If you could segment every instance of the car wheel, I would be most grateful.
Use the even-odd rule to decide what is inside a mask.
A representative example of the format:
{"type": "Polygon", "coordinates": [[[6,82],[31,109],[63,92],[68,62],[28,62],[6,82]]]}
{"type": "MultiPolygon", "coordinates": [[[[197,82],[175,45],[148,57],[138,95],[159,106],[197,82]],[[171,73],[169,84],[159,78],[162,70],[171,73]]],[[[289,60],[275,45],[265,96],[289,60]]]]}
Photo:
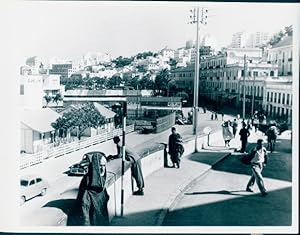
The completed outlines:
{"type": "Polygon", "coordinates": [[[23,205],[24,204],[26,200],[25,196],[21,196],[20,201],[20,205],[23,205]]]}
{"type": "Polygon", "coordinates": [[[44,190],[43,188],[40,195],[43,196],[46,194],[47,190],[45,187],[44,190]]]}

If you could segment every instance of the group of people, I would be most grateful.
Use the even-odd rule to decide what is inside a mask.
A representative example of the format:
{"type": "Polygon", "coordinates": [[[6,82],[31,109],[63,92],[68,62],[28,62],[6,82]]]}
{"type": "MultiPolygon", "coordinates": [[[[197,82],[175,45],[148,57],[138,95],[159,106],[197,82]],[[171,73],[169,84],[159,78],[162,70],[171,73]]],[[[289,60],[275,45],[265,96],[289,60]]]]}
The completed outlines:
{"type": "MultiPolygon", "coordinates": [[[[119,136],[114,136],[113,141],[116,146],[117,154],[115,155],[110,155],[106,157],[104,153],[98,152],[93,152],[86,154],[89,161],[88,171],[81,181],[77,198],[82,212],[82,225],[109,225],[109,220],[107,206],[109,196],[106,190],[106,167],[107,161],[119,158],[122,158],[122,145],[119,136]]],[[[252,192],[253,185],[256,181],[263,197],[267,195],[267,193],[263,183],[262,171],[267,162],[267,152],[263,144],[263,140],[259,139],[257,142],[257,146],[248,154],[252,155],[251,163],[252,175],[246,187],[246,191],[252,192]]],[[[133,192],[133,195],[144,195],[144,179],[141,164],[141,157],[130,147],[126,145],[125,152],[125,160],[131,163],[131,175],[135,180],[138,190],[133,192]]],[[[172,127],[168,142],[168,152],[173,168],[180,168],[180,161],[184,151],[183,143],[181,135],[177,132],[175,127],[172,127]]],[[[224,121],[222,125],[222,132],[225,144],[226,147],[230,147],[230,142],[236,135],[238,128],[238,117],[231,121],[224,121]]],[[[241,153],[245,152],[248,139],[250,135],[249,126],[245,121],[242,121],[242,127],[239,132],[241,143],[241,153]]],[[[271,126],[267,132],[268,140],[268,147],[270,148],[271,152],[274,151],[274,145],[277,137],[276,128],[275,126],[271,126]]]]}

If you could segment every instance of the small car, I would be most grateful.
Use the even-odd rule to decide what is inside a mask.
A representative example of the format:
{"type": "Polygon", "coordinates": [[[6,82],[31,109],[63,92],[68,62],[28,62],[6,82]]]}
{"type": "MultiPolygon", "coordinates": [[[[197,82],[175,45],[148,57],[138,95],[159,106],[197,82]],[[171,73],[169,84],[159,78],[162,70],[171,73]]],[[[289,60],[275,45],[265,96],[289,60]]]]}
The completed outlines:
{"type": "Polygon", "coordinates": [[[87,166],[85,166],[79,163],[77,163],[71,166],[70,167],[68,175],[84,175],[86,174],[88,170],[87,166]]]}
{"type": "Polygon", "coordinates": [[[27,200],[35,197],[39,195],[43,196],[46,194],[47,190],[49,187],[49,185],[47,181],[40,177],[32,175],[25,175],[27,176],[22,176],[20,180],[20,184],[21,188],[20,193],[20,205],[23,205],[27,200]]]}

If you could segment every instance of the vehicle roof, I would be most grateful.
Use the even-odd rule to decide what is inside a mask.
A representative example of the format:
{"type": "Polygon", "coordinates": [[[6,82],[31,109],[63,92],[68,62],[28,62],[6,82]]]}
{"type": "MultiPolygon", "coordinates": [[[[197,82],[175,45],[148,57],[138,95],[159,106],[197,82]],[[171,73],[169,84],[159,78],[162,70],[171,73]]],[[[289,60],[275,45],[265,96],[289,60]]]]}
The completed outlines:
{"type": "Polygon", "coordinates": [[[24,175],[20,177],[20,180],[30,180],[36,178],[43,178],[41,177],[36,175],[30,174],[26,175],[24,175]]]}

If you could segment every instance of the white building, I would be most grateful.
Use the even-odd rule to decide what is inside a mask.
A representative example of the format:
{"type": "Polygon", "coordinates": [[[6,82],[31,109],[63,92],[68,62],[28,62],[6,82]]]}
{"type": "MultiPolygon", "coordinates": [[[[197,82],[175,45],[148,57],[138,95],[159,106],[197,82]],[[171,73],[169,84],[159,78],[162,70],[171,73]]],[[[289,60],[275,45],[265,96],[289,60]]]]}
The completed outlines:
{"type": "Polygon", "coordinates": [[[248,39],[248,35],[247,33],[243,31],[244,32],[237,32],[232,35],[232,41],[230,47],[235,48],[241,48],[246,47],[247,39],[248,39]]]}
{"type": "Polygon", "coordinates": [[[270,39],[269,34],[268,32],[257,32],[250,34],[249,38],[247,40],[247,47],[254,48],[254,47],[258,47],[265,43],[270,39]]]}
{"type": "Polygon", "coordinates": [[[26,109],[22,110],[20,117],[21,117],[21,149],[27,153],[33,153],[38,152],[42,150],[44,145],[50,143],[54,141],[56,134],[56,130],[50,125],[54,122],[61,116],[57,113],[49,108],[35,108],[33,109],[26,109]]]}
{"type": "Polygon", "coordinates": [[[267,115],[271,117],[276,117],[287,118],[288,123],[291,123],[292,113],[292,101],[293,97],[292,86],[292,81],[290,76],[290,78],[278,77],[279,78],[267,79],[265,82],[265,89],[264,100],[263,105],[267,115]]]}
{"type": "Polygon", "coordinates": [[[285,36],[282,40],[273,46],[268,51],[268,62],[272,64],[278,64],[279,74],[279,76],[291,76],[292,74],[293,47],[292,36],[285,36]]]}
{"type": "Polygon", "coordinates": [[[85,66],[91,66],[95,65],[102,64],[110,63],[112,59],[110,54],[106,53],[98,52],[88,52],[88,53],[84,55],[83,62],[85,66]]]}
{"type": "Polygon", "coordinates": [[[42,108],[47,106],[49,107],[62,106],[64,101],[60,101],[57,103],[52,100],[47,104],[46,99],[43,97],[48,96],[53,98],[56,94],[60,93],[62,98],[64,94],[64,86],[60,85],[60,75],[23,75],[20,79],[20,105],[21,107],[30,109],[35,108],[42,108]]]}
{"type": "Polygon", "coordinates": [[[176,52],[172,49],[170,49],[166,47],[165,48],[161,50],[161,55],[164,57],[168,58],[172,58],[173,60],[174,56],[174,52],[176,52]]]}

